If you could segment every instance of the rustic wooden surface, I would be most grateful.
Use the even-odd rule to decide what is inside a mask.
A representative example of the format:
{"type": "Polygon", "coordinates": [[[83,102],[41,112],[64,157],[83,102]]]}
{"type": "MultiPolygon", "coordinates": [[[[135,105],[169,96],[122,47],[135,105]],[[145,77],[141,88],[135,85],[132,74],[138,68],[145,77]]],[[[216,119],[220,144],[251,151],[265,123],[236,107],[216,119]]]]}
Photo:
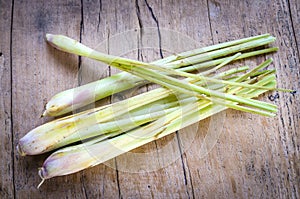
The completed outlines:
{"type": "MultiPolygon", "coordinates": [[[[300,102],[299,98],[300,78],[299,52],[300,42],[300,0],[251,0],[233,1],[225,0],[189,1],[170,0],[165,1],[139,0],[134,1],[78,0],[55,1],[23,0],[0,0],[0,83],[0,160],[0,198],[171,198],[300,198],[300,192],[300,102]],[[278,86],[298,90],[295,94],[277,92],[269,93],[260,98],[266,101],[272,101],[280,108],[276,118],[269,118],[228,110],[198,124],[135,150],[135,154],[158,150],[169,144],[171,150],[167,156],[157,152],[144,157],[144,161],[150,165],[149,161],[168,162],[171,156],[175,160],[160,169],[142,169],[137,172],[125,170],[139,164],[145,166],[137,162],[126,162],[127,154],[93,168],[72,175],[50,179],[39,190],[35,189],[40,180],[37,174],[37,169],[48,155],[21,158],[16,152],[15,147],[20,137],[33,128],[51,119],[40,119],[45,103],[57,92],[101,78],[117,72],[115,69],[105,66],[99,71],[99,64],[93,61],[59,52],[46,44],[44,40],[45,33],[65,34],[94,48],[103,41],[101,51],[113,54],[124,53],[125,47],[113,42],[113,36],[126,31],[136,31],[136,43],[132,44],[133,52],[128,52],[124,56],[145,61],[152,61],[168,54],[161,49],[164,42],[171,43],[162,34],[163,29],[169,29],[187,36],[195,41],[198,47],[268,32],[277,37],[276,45],[281,49],[275,54],[265,56],[274,58],[273,67],[277,69],[278,86]],[[221,132],[216,143],[207,155],[203,155],[200,148],[206,135],[212,132],[221,132]],[[147,50],[147,35],[141,29],[153,28],[157,33],[150,43],[157,49],[153,51],[147,50]]],[[[241,62],[250,65],[256,65],[266,57],[260,57],[241,62]]],[[[114,96],[114,99],[109,99],[100,103],[107,103],[123,96],[114,96]]],[[[184,49],[170,49],[179,52],[184,49]]]]}

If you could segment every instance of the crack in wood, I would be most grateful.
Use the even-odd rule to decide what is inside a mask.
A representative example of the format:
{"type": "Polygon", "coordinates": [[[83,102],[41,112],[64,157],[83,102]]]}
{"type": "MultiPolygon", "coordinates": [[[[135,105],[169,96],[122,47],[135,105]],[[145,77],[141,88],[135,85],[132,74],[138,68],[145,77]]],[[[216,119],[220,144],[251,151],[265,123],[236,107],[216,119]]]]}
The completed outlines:
{"type": "Polygon", "coordinates": [[[121,192],[120,183],[119,174],[117,162],[117,158],[114,158],[115,162],[116,173],[116,177],[118,190],[118,194],[120,199],[122,199],[123,198],[121,192]]]}
{"type": "Polygon", "coordinates": [[[213,35],[211,22],[210,11],[209,0],[206,1],[207,5],[208,19],[210,29],[211,41],[212,39],[213,43],[215,43],[214,40],[213,35]]]}
{"type": "Polygon", "coordinates": [[[16,198],[16,187],[15,182],[16,184],[15,177],[15,156],[14,135],[14,131],[13,126],[14,128],[13,111],[13,58],[12,60],[13,51],[12,47],[13,41],[12,36],[13,38],[13,28],[14,4],[14,0],[12,0],[11,5],[11,12],[10,35],[9,48],[9,52],[10,60],[9,58],[10,68],[10,83],[11,87],[10,100],[10,107],[11,129],[11,152],[12,170],[12,178],[13,194],[13,198],[16,198]]]}
{"type": "Polygon", "coordinates": [[[135,3],[136,13],[138,20],[139,27],[138,42],[138,54],[137,52],[138,56],[138,60],[144,61],[143,60],[143,56],[142,51],[143,45],[142,41],[143,35],[143,26],[141,18],[140,9],[138,2],[138,0],[136,0],[135,3]]]}
{"type": "Polygon", "coordinates": [[[98,18],[97,31],[98,32],[100,27],[101,19],[102,5],[102,0],[99,0],[99,7],[98,18]]]}
{"type": "Polygon", "coordinates": [[[140,9],[139,5],[138,0],[135,1],[136,14],[138,19],[139,27],[141,30],[143,28],[143,24],[142,23],[140,9]]]}
{"type": "MultiPolygon", "coordinates": [[[[82,40],[82,36],[84,29],[84,13],[83,0],[79,1],[81,2],[81,15],[80,24],[79,37],[79,41],[81,44],[82,40]]],[[[78,85],[79,87],[82,83],[82,76],[81,71],[82,61],[82,57],[80,56],[78,56],[78,85]]]]}
{"type": "MultiPolygon", "coordinates": [[[[80,3],[81,3],[80,8],[81,13],[80,22],[79,39],[80,44],[82,41],[82,36],[84,28],[84,9],[83,0],[81,0],[80,3]]],[[[82,61],[82,57],[80,56],[78,56],[78,85],[79,87],[82,83],[82,75],[81,71],[82,61]]],[[[86,189],[85,183],[84,181],[83,174],[81,174],[80,179],[80,180],[82,187],[85,198],[88,199],[88,195],[86,189]]]]}
{"type": "Polygon", "coordinates": [[[300,63],[300,55],[299,48],[297,40],[296,33],[294,25],[292,12],[290,2],[290,0],[287,0],[289,15],[290,20],[291,22],[291,26],[293,34],[293,36],[294,38],[297,51],[298,62],[299,61],[300,63]]]}
{"type": "MultiPolygon", "coordinates": [[[[180,154],[181,162],[184,178],[184,183],[186,187],[186,192],[188,196],[189,199],[190,197],[190,193],[189,193],[187,185],[188,185],[188,181],[186,171],[186,166],[188,170],[189,170],[187,166],[184,161],[183,154],[182,146],[180,137],[178,131],[175,132],[176,135],[178,147],[180,154]]],[[[192,183],[191,184],[192,194],[193,198],[195,198],[194,193],[194,189],[192,183]]],[[[189,174],[190,181],[191,183],[191,177],[189,174]]],[[[190,172],[189,173],[190,175],[190,172]]]]}
{"type": "Polygon", "coordinates": [[[192,177],[188,163],[188,160],[186,166],[187,168],[187,170],[189,174],[189,178],[191,186],[192,195],[194,199],[196,198],[195,195],[193,183],[192,179],[191,175],[192,177]]]}
{"type": "Polygon", "coordinates": [[[146,5],[151,14],[152,17],[156,24],[158,33],[159,41],[159,49],[160,57],[163,58],[164,58],[162,51],[161,35],[160,29],[159,22],[153,11],[152,7],[149,4],[147,0],[145,0],[146,5]]]}

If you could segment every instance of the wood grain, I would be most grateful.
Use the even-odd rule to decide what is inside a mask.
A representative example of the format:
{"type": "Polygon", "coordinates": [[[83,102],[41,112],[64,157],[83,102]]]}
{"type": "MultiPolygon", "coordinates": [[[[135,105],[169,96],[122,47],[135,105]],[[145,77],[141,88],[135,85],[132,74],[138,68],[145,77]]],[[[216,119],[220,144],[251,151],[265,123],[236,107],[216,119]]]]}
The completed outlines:
{"type": "MultiPolygon", "coordinates": [[[[153,0],[119,1],[94,0],[40,1],[0,1],[0,30],[2,37],[0,41],[0,122],[0,159],[0,198],[236,198],[299,198],[300,192],[300,101],[299,96],[300,80],[300,59],[299,55],[300,35],[300,0],[276,0],[234,1],[224,0],[193,1],[169,0],[165,1],[153,0]],[[271,56],[275,62],[269,67],[277,70],[278,87],[295,89],[297,93],[270,92],[259,99],[274,103],[279,107],[278,115],[272,119],[231,110],[225,111],[171,135],[141,147],[98,166],[72,175],[50,179],[39,190],[35,189],[40,180],[36,172],[48,154],[34,157],[20,157],[15,150],[18,140],[30,130],[52,118],[40,118],[46,102],[57,92],[93,81],[118,72],[118,70],[88,59],[66,54],[56,50],[46,44],[44,37],[47,32],[67,35],[103,52],[149,62],[171,54],[193,48],[269,32],[277,38],[274,46],[279,46],[280,50],[274,54],[241,61],[235,64],[254,66],[271,56]]],[[[100,101],[88,107],[92,107],[122,99],[154,87],[149,86],[141,89],[135,89],[100,101]]]]}
{"type": "MultiPolygon", "coordinates": [[[[77,39],[79,39],[81,17],[75,13],[80,13],[81,7],[80,1],[76,2],[72,1],[64,1],[59,3],[55,1],[42,2],[40,1],[16,1],[14,4],[13,17],[12,40],[12,68],[13,74],[12,95],[12,99],[13,108],[12,113],[13,121],[17,121],[13,124],[14,139],[13,143],[14,149],[20,137],[24,136],[28,131],[50,119],[41,119],[40,116],[43,111],[45,103],[57,92],[76,86],[77,82],[78,58],[57,51],[47,45],[44,39],[46,32],[65,34],[77,39]]],[[[78,198],[84,197],[84,191],[81,185],[80,178],[80,174],[76,174],[67,179],[63,178],[59,178],[54,181],[50,180],[49,184],[53,185],[43,187],[39,190],[35,189],[40,180],[37,174],[37,170],[42,164],[44,160],[47,156],[21,157],[15,152],[15,163],[14,167],[15,181],[15,198],[45,198],[46,196],[52,198],[60,198],[61,194],[65,197],[78,198]]]]}
{"type": "MultiPolygon", "coordinates": [[[[159,154],[159,150],[162,145],[169,144],[171,150],[175,152],[171,155],[178,156],[178,149],[176,140],[173,139],[174,135],[165,138],[159,141],[155,141],[132,151],[117,158],[118,167],[123,169],[119,173],[120,187],[123,198],[136,198],[160,198],[169,197],[172,195],[183,198],[186,197],[185,187],[183,183],[183,178],[182,171],[170,176],[176,169],[180,168],[180,164],[175,164],[166,168],[162,166],[163,162],[166,161],[162,153],[159,154]],[[171,189],[168,190],[161,186],[163,184],[171,189]],[[140,183],[141,178],[145,183],[140,183]],[[171,190],[176,193],[170,193],[171,190]],[[157,176],[154,178],[151,176],[157,176]]],[[[159,12],[155,6],[160,2],[136,1],[132,5],[134,9],[135,27],[138,33],[137,41],[138,47],[136,54],[139,60],[148,62],[163,58],[162,34],[162,28],[159,23],[157,13],[159,12]]],[[[149,90],[154,89],[154,86],[151,85],[146,88],[149,90]]]]}
{"type": "Polygon", "coordinates": [[[11,102],[11,53],[10,49],[11,35],[10,36],[12,1],[1,1],[0,5],[0,31],[1,33],[0,46],[0,98],[0,158],[2,161],[0,165],[0,198],[12,198],[14,195],[14,177],[13,163],[14,165],[14,157],[12,141],[13,137],[12,133],[11,102]]]}
{"type": "MultiPolygon", "coordinates": [[[[213,197],[217,195],[229,198],[245,198],[249,197],[258,198],[277,198],[296,197],[299,192],[299,188],[295,185],[299,176],[297,173],[297,165],[299,161],[290,161],[295,159],[299,160],[299,156],[295,153],[288,158],[283,154],[295,151],[293,144],[286,144],[285,142],[293,137],[296,130],[282,128],[281,124],[282,119],[296,116],[300,111],[292,113],[286,109],[288,102],[297,103],[297,96],[281,93],[280,97],[292,99],[286,101],[286,105],[279,104],[277,98],[275,101],[279,107],[280,111],[276,118],[265,118],[230,110],[226,111],[226,124],[220,129],[222,133],[216,145],[208,155],[202,159],[197,158],[198,143],[193,145],[186,155],[189,163],[193,184],[198,184],[209,178],[207,183],[202,184],[202,191],[195,191],[197,197],[213,197]],[[288,137],[286,141],[281,134],[285,134],[288,137]],[[283,147],[284,145],[289,146],[289,149],[283,147]],[[196,165],[197,161],[201,165],[196,165]],[[217,172],[207,172],[207,170],[212,171],[217,172]]],[[[279,28],[290,26],[288,16],[282,16],[283,20],[279,21],[277,17],[274,13],[266,12],[272,2],[264,1],[258,1],[255,3],[244,1],[236,1],[233,3],[230,1],[209,1],[209,9],[211,29],[214,42],[222,42],[232,38],[243,37],[268,32],[275,35],[281,40],[283,34],[290,34],[291,30],[279,28]],[[284,33],[278,34],[278,30],[284,33]]],[[[294,57],[291,49],[295,47],[293,43],[293,38],[289,37],[287,41],[292,42],[287,46],[283,46],[279,43],[275,44],[280,46],[280,51],[275,55],[268,55],[274,58],[274,66],[278,71],[278,76],[282,80],[284,76],[292,78],[298,74],[292,74],[285,70],[281,70],[282,62],[286,62],[286,57],[282,55],[289,54],[294,57]]],[[[280,7],[273,8],[278,14],[289,13],[284,6],[286,2],[283,2],[283,5],[278,2],[273,4],[280,7]]],[[[279,87],[299,88],[292,83],[298,81],[294,77],[294,81],[290,82],[286,85],[282,85],[279,79],[279,87]]],[[[255,58],[250,62],[245,62],[249,65],[255,63],[255,58]]],[[[267,101],[271,101],[266,96],[262,97],[267,101]]],[[[258,59],[257,64],[262,60],[258,59]]],[[[274,92],[272,96],[277,95],[274,92]]],[[[296,117],[293,121],[297,121],[296,117]]]]}
{"type": "Polygon", "coordinates": [[[289,0],[291,1],[287,1],[287,4],[290,16],[291,24],[293,26],[291,26],[295,39],[297,43],[296,42],[297,50],[297,55],[299,58],[300,46],[300,14],[299,12],[300,8],[300,4],[299,0],[289,0]]]}

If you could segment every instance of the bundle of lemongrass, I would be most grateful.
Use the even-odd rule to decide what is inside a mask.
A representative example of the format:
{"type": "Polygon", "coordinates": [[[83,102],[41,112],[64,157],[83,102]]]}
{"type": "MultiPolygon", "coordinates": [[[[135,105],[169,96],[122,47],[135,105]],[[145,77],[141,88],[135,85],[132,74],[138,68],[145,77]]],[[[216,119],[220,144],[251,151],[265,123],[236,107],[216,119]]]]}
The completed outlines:
{"type": "Polygon", "coordinates": [[[248,66],[229,69],[222,72],[215,73],[221,68],[233,61],[275,51],[278,48],[269,48],[258,50],[252,50],[273,42],[275,38],[267,34],[219,44],[178,54],[150,63],[150,64],[128,59],[104,54],[89,48],[65,36],[47,34],[46,38],[50,44],[63,51],[92,58],[118,68],[125,72],[73,89],[62,92],[54,96],[47,104],[44,116],[59,116],[115,93],[140,85],[146,84],[147,81],[159,84],[164,87],[146,92],[119,102],[89,110],[51,121],[32,130],[19,141],[18,150],[21,155],[34,155],[44,153],[55,149],[59,149],[48,157],[40,169],[39,174],[43,180],[58,176],[70,174],[104,162],[126,152],[176,131],[228,108],[254,113],[266,116],[274,116],[277,110],[275,105],[252,99],[267,91],[276,89],[275,70],[262,70],[271,63],[271,58],[248,72],[248,66]],[[202,72],[196,74],[189,72],[202,69],[202,72]],[[83,144],[69,145],[83,140],[83,144]],[[186,77],[183,79],[174,78],[179,76],[186,77]]]}

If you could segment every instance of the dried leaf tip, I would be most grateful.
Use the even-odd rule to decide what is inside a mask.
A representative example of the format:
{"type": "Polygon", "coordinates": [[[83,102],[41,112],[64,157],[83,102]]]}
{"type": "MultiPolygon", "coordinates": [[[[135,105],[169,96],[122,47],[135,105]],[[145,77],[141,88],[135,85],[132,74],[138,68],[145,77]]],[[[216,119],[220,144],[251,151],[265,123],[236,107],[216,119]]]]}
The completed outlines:
{"type": "Polygon", "coordinates": [[[21,149],[19,145],[17,145],[16,149],[18,153],[22,156],[26,156],[26,153],[21,149]]]}
{"type": "Polygon", "coordinates": [[[45,181],[45,177],[44,179],[42,172],[43,173],[44,168],[42,167],[40,168],[39,169],[38,174],[42,180],[41,181],[38,185],[37,188],[38,190],[44,182],[45,181]]]}

